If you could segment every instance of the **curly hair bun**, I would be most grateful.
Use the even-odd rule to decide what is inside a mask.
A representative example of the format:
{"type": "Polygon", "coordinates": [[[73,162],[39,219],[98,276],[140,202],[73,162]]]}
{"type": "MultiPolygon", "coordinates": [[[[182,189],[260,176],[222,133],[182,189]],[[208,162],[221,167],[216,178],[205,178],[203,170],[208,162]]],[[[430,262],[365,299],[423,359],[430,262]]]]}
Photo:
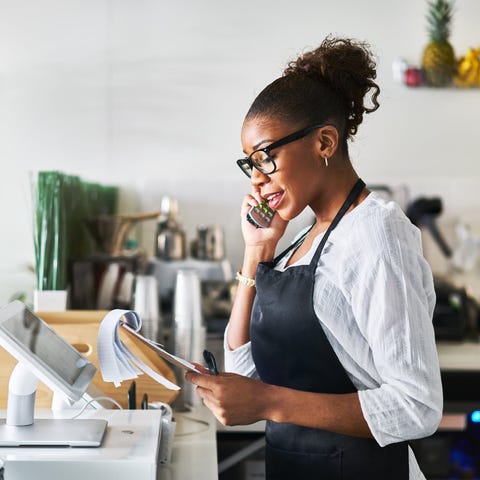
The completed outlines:
{"type": "Polygon", "coordinates": [[[350,138],[355,135],[363,119],[363,114],[375,111],[379,108],[378,98],[380,91],[379,86],[373,81],[376,77],[376,62],[367,43],[344,38],[336,38],[329,36],[321,44],[318,48],[303,54],[289,64],[283,73],[283,77],[307,77],[312,80],[326,84],[337,94],[343,97],[346,117],[344,126],[346,136],[350,138]],[[367,95],[371,90],[371,106],[366,106],[365,102],[367,95]]]}

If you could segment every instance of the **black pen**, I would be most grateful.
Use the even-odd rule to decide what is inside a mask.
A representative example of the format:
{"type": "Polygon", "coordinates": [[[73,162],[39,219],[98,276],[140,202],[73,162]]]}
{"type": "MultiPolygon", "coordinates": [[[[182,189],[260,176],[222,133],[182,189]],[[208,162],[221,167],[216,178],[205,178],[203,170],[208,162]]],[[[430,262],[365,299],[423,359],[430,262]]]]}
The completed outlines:
{"type": "Polygon", "coordinates": [[[148,405],[148,397],[147,393],[144,393],[141,404],[141,409],[146,410],[149,408],[148,405]]]}
{"type": "Polygon", "coordinates": [[[127,394],[128,405],[128,409],[136,409],[136,382],[132,381],[127,394]]]}
{"type": "Polygon", "coordinates": [[[207,367],[211,374],[216,375],[219,373],[214,355],[209,351],[208,350],[204,350],[203,352],[203,356],[206,363],[207,367]]]}

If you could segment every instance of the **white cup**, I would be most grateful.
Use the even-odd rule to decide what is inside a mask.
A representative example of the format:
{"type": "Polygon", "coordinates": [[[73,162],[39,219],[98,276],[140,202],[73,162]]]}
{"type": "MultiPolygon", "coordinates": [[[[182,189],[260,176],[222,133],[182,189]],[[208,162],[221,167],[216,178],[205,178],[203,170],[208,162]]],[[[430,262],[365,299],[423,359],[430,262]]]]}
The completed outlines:
{"type": "Polygon", "coordinates": [[[134,310],[140,317],[142,321],[142,327],[141,331],[143,336],[154,341],[158,341],[161,328],[161,318],[159,305],[158,288],[156,277],[149,275],[137,275],[135,279],[134,298],[134,310]]]}
{"type": "MultiPolygon", "coordinates": [[[[173,333],[173,348],[175,354],[191,362],[202,362],[202,354],[205,347],[206,339],[206,328],[203,321],[201,301],[201,290],[199,273],[195,270],[191,269],[185,269],[177,271],[176,282],[173,314],[174,312],[173,333]]],[[[199,404],[200,400],[191,384],[185,382],[182,372],[177,372],[177,382],[182,388],[182,392],[175,402],[176,407],[182,409],[194,405],[199,404]]]]}
{"type": "Polygon", "coordinates": [[[180,329],[185,328],[192,330],[203,327],[204,325],[201,306],[201,290],[199,273],[193,269],[183,269],[178,271],[176,278],[175,294],[174,301],[174,321],[175,327],[180,329]]]}

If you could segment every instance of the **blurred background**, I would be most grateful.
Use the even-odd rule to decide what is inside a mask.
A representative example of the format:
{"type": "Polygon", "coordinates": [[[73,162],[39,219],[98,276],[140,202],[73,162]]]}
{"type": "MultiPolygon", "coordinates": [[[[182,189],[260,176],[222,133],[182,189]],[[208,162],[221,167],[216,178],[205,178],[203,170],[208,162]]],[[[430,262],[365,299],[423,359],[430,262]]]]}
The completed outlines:
{"type": "MultiPolygon", "coordinates": [[[[268,83],[281,74],[284,65],[305,49],[316,47],[329,33],[369,40],[378,57],[378,81],[382,89],[380,110],[365,119],[350,150],[355,167],[368,184],[387,185],[404,196],[442,196],[444,213],[438,219],[448,240],[457,221],[466,222],[475,233],[480,225],[478,188],[480,173],[479,155],[480,95],[479,89],[433,88],[409,88],[394,81],[391,65],[398,57],[418,66],[426,39],[426,2],[407,0],[400,2],[338,0],[334,2],[320,1],[246,0],[239,2],[185,0],[181,2],[154,0],[0,0],[0,158],[1,163],[0,214],[2,220],[0,258],[0,304],[19,291],[29,292],[34,288],[31,189],[31,174],[40,170],[59,170],[92,181],[115,185],[120,189],[118,213],[159,211],[163,195],[175,198],[187,240],[193,238],[198,224],[214,224],[223,226],[228,260],[238,269],[242,258],[242,243],[239,225],[239,204],[250,186],[233,161],[241,155],[240,130],[245,113],[256,94],[268,83]]],[[[450,41],[458,55],[479,43],[480,4],[477,0],[457,0],[450,41]]],[[[131,234],[150,255],[155,251],[156,222],[141,222],[131,234]]],[[[444,258],[426,234],[425,253],[435,270],[445,269],[444,258]]]]}
{"type": "MultiPolygon", "coordinates": [[[[0,0],[0,306],[16,297],[35,304],[35,290],[69,290],[71,309],[135,308],[146,321],[144,335],[167,340],[176,353],[191,359],[207,344],[222,364],[222,337],[234,293],[233,273],[241,266],[243,251],[238,209],[250,183],[234,163],[242,154],[240,131],[246,111],[257,94],[280,74],[287,63],[305,50],[317,47],[328,34],[368,40],[377,56],[381,108],[366,117],[349,149],[353,165],[369,187],[396,201],[422,230],[425,255],[434,272],[437,301],[434,319],[446,403],[444,421],[436,435],[415,444],[416,454],[428,478],[480,478],[480,395],[480,307],[480,50],[477,54],[475,86],[433,88],[419,84],[422,55],[427,43],[427,1],[341,0],[244,0],[240,3],[219,0],[0,0]],[[195,276],[182,275],[185,268],[198,272],[195,276]]],[[[470,49],[480,49],[480,4],[479,0],[455,0],[449,40],[459,60],[470,49]]],[[[231,437],[231,431],[218,431],[219,471],[222,479],[262,478],[262,454],[232,469],[228,455],[253,438],[231,437]]],[[[289,225],[281,249],[309,219],[307,211],[289,225]]],[[[192,401],[192,392],[184,388],[180,402],[192,401]]],[[[261,438],[264,426],[247,434],[261,438]]]]}

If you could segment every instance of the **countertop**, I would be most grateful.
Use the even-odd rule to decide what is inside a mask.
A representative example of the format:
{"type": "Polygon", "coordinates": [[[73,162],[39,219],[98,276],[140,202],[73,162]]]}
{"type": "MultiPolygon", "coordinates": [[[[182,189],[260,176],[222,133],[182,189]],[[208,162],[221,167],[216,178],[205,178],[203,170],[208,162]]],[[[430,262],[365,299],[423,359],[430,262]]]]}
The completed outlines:
{"type": "Polygon", "coordinates": [[[218,480],[216,437],[217,421],[205,406],[198,406],[189,412],[174,412],[174,419],[177,424],[171,463],[164,465],[160,465],[158,478],[162,480],[218,480]]]}
{"type": "MultiPolygon", "coordinates": [[[[40,480],[56,478],[67,478],[71,480],[103,480],[108,477],[117,480],[147,479],[158,480],[218,480],[216,440],[216,422],[212,414],[204,407],[199,407],[189,412],[182,413],[174,412],[174,418],[177,423],[171,462],[169,465],[157,464],[160,424],[160,412],[153,410],[89,410],[80,418],[105,418],[108,422],[107,432],[101,447],[93,448],[43,447],[39,448],[23,447],[0,447],[0,457],[5,463],[5,478],[9,480],[24,480],[31,477],[40,480]]],[[[35,418],[52,418],[54,414],[49,410],[35,410],[35,418]]],[[[1,410],[0,417],[4,420],[6,412],[1,410]]],[[[73,413],[68,415],[62,414],[63,419],[70,417],[73,413]]]]}
{"type": "MultiPolygon", "coordinates": [[[[0,457],[5,463],[5,478],[9,480],[23,480],[33,478],[40,480],[63,479],[76,480],[114,478],[118,480],[130,480],[136,476],[146,480],[157,480],[157,456],[161,427],[161,412],[152,410],[112,410],[108,409],[96,410],[90,409],[79,417],[79,421],[86,419],[105,419],[108,423],[104,438],[100,447],[57,447],[53,446],[43,447],[0,447],[0,457]]],[[[35,410],[35,419],[51,419],[60,423],[65,419],[71,419],[76,411],[67,409],[62,411],[42,410],[35,410]]],[[[23,428],[5,425],[5,410],[0,413],[3,430],[23,428]]]]}
{"type": "MultiPolygon", "coordinates": [[[[156,465],[154,459],[157,446],[155,436],[158,432],[155,426],[158,418],[154,412],[139,411],[99,410],[89,414],[100,418],[106,418],[112,427],[102,447],[90,449],[80,448],[70,449],[60,448],[0,448],[0,458],[6,461],[5,473],[7,479],[25,478],[25,468],[33,468],[37,479],[41,480],[54,477],[42,475],[38,467],[48,462],[61,462],[64,468],[72,470],[72,475],[68,474],[69,480],[74,480],[87,477],[77,475],[82,464],[96,463],[96,474],[87,476],[91,480],[105,478],[105,471],[111,471],[116,480],[127,478],[124,474],[132,466],[151,473],[141,479],[150,478],[169,480],[218,480],[218,467],[216,437],[217,431],[221,433],[264,432],[265,422],[239,427],[225,427],[217,421],[206,407],[199,405],[187,412],[174,411],[174,418],[177,424],[171,463],[166,465],[156,465]],[[123,433],[126,426],[136,426],[143,432],[135,445],[128,446],[123,436],[120,442],[115,440],[114,433],[115,428],[123,433]],[[15,477],[13,470],[21,467],[23,474],[15,477]],[[151,420],[146,421],[149,415],[151,420]]],[[[463,342],[437,342],[441,370],[446,371],[480,371],[480,343],[465,341],[463,342]]],[[[452,430],[461,430],[465,428],[465,415],[444,415],[440,429],[452,430]]],[[[36,411],[37,418],[51,415],[51,411],[36,411]]],[[[0,417],[5,417],[5,412],[0,412],[0,417]]]]}
{"type": "Polygon", "coordinates": [[[471,371],[480,371],[480,342],[470,341],[437,341],[437,348],[441,370],[446,371],[456,370],[471,371]]]}

